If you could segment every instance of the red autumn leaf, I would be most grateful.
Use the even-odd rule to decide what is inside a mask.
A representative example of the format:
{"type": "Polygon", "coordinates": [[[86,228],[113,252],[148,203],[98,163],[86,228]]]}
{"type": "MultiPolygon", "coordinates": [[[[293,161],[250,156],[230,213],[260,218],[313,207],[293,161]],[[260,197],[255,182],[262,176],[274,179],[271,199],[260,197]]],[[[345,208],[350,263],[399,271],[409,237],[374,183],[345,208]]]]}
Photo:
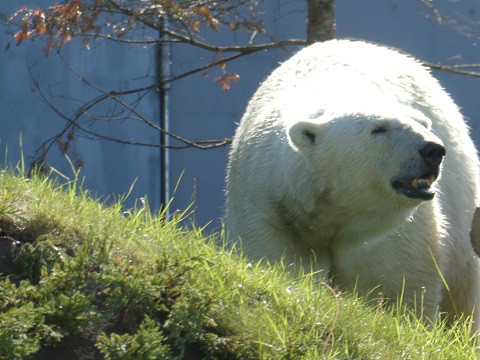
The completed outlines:
{"type": "Polygon", "coordinates": [[[216,81],[221,84],[222,88],[222,90],[230,90],[231,88],[231,83],[232,81],[235,82],[239,80],[240,78],[241,77],[237,74],[233,74],[231,75],[220,77],[215,78],[215,82],[216,81]]]}
{"type": "Polygon", "coordinates": [[[224,63],[221,63],[218,65],[223,74],[226,74],[226,63],[222,62],[224,63]]]}
{"type": "Polygon", "coordinates": [[[24,39],[25,37],[25,30],[19,30],[13,37],[13,38],[17,43],[18,46],[24,39]]]}
{"type": "Polygon", "coordinates": [[[65,43],[69,42],[71,39],[71,35],[69,34],[63,34],[62,38],[62,42],[65,43]]]}
{"type": "Polygon", "coordinates": [[[198,14],[203,16],[207,21],[209,26],[212,28],[216,31],[218,30],[218,20],[214,18],[211,14],[209,9],[208,8],[201,6],[197,11],[198,14]]]}
{"type": "Polygon", "coordinates": [[[78,12],[79,9],[82,4],[82,2],[80,1],[72,1],[67,4],[68,5],[62,6],[57,3],[58,7],[60,7],[59,13],[65,14],[73,11],[74,12],[78,12]]]}
{"type": "Polygon", "coordinates": [[[27,11],[28,10],[27,6],[23,6],[22,8],[17,11],[8,19],[7,23],[11,23],[16,17],[22,13],[27,11]]]}
{"type": "Polygon", "coordinates": [[[38,35],[42,35],[46,33],[46,26],[45,19],[45,15],[41,9],[39,9],[38,11],[37,9],[36,27],[36,31],[38,35]]]}
{"type": "Polygon", "coordinates": [[[190,24],[192,25],[190,25],[196,35],[200,30],[201,23],[200,21],[196,21],[192,23],[190,24]]]}

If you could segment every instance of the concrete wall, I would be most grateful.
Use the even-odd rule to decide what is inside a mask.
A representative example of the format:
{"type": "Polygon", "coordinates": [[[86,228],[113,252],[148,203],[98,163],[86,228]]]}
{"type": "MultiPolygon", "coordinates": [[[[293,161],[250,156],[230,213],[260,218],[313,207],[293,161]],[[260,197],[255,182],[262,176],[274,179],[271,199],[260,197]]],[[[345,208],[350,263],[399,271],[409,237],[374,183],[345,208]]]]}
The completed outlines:
{"type": "MultiPolygon", "coordinates": [[[[469,29],[469,22],[478,21],[480,9],[476,0],[465,0],[461,2],[437,1],[438,7],[458,21],[452,25],[439,25],[432,19],[433,13],[418,0],[353,0],[336,2],[337,37],[361,38],[399,48],[425,61],[452,64],[479,62],[480,50],[477,44],[480,27],[469,29]]],[[[89,88],[73,77],[56,57],[43,57],[40,42],[12,48],[0,54],[0,96],[1,146],[9,146],[9,162],[19,161],[18,134],[22,133],[25,154],[30,155],[46,139],[62,126],[63,122],[30,92],[31,82],[28,67],[33,65],[33,73],[52,86],[56,92],[78,98],[88,98],[95,94],[89,88]]],[[[240,74],[241,78],[229,91],[223,91],[213,78],[219,75],[218,69],[210,71],[208,79],[200,74],[174,83],[171,92],[171,127],[173,132],[192,140],[231,137],[249,99],[261,81],[282,61],[288,58],[297,49],[291,48],[258,53],[228,64],[227,71],[240,74]]],[[[76,147],[86,164],[82,174],[86,177],[85,186],[99,195],[110,196],[127,192],[134,180],[138,178],[130,203],[147,193],[154,208],[159,206],[159,150],[80,139],[76,147]]],[[[224,180],[228,148],[205,151],[192,149],[171,151],[171,189],[181,176],[172,209],[185,209],[193,200],[195,211],[193,218],[201,225],[211,221],[218,225],[224,201],[224,180]]],[[[88,52],[75,44],[69,44],[64,49],[65,55],[74,66],[105,88],[136,86],[150,82],[151,78],[145,78],[154,65],[154,54],[151,49],[129,48],[112,45],[95,47],[88,52]]],[[[279,38],[305,38],[306,1],[298,0],[286,1],[267,1],[260,7],[265,13],[267,31],[279,38]]],[[[480,145],[479,100],[480,80],[443,72],[433,71],[461,107],[472,128],[473,137],[480,145]]],[[[177,75],[198,65],[212,61],[214,54],[177,45],[172,51],[173,73],[177,75]]],[[[158,134],[132,127],[117,125],[111,132],[137,140],[151,141],[158,138],[158,134]]],[[[151,119],[158,119],[158,99],[153,94],[142,103],[140,110],[151,119]]],[[[219,42],[242,41],[241,35],[231,39],[226,34],[209,34],[219,42]]],[[[1,2],[0,12],[7,12],[17,8],[23,2],[1,2]]],[[[58,155],[52,159],[57,167],[69,174],[68,164],[58,155]]],[[[75,104],[61,103],[69,114],[75,111],[75,104]]],[[[0,48],[9,41],[8,35],[1,33],[0,48]]],[[[49,1],[35,1],[36,6],[49,4],[49,1]]]]}

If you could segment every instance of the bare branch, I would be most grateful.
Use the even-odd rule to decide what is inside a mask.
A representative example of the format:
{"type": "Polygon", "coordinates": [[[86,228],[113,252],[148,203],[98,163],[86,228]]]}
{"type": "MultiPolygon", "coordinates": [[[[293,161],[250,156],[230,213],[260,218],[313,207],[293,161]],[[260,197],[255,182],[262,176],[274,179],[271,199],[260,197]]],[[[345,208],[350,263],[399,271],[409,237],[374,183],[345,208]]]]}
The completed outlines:
{"type": "Polygon", "coordinates": [[[425,62],[423,62],[424,65],[430,68],[439,70],[446,71],[462,75],[464,75],[472,77],[480,77],[480,72],[476,71],[461,70],[464,69],[469,69],[480,68],[480,64],[473,64],[451,65],[446,65],[436,64],[425,62]]]}
{"type": "MultiPolygon", "coordinates": [[[[441,25],[445,25],[450,27],[459,33],[465,36],[470,37],[480,37],[480,22],[474,19],[470,16],[463,16],[459,13],[455,11],[449,11],[445,14],[440,7],[435,5],[433,0],[419,0],[422,4],[426,6],[433,14],[433,18],[437,23],[441,25]]],[[[447,5],[448,7],[448,2],[439,2],[444,9],[447,5]]]]}
{"type": "MultiPolygon", "coordinates": [[[[44,153],[49,151],[54,142],[69,131],[72,126],[79,129],[83,133],[90,139],[106,140],[124,144],[151,147],[177,149],[194,148],[202,150],[207,150],[222,147],[231,143],[231,139],[206,140],[194,141],[183,138],[166,130],[151,122],[141,114],[132,106],[121,99],[113,92],[107,92],[91,82],[83,76],[67,62],[65,58],[59,52],[59,56],[71,72],[84,83],[102,93],[100,97],[86,104],[79,109],[73,117],[66,115],[51,101],[52,95],[46,95],[38,81],[34,78],[34,85],[37,90],[37,94],[41,99],[45,103],[56,113],[68,123],[63,130],[43,144],[40,148],[45,149],[41,156],[44,157],[44,153]],[[130,114],[122,119],[132,119],[140,121],[153,129],[164,133],[182,143],[184,145],[176,145],[164,146],[160,144],[126,140],[92,131],[79,123],[81,116],[85,114],[90,116],[89,110],[102,101],[110,98],[137,117],[133,118],[130,114]]],[[[105,121],[113,118],[104,117],[105,121]]],[[[38,155],[40,150],[36,150],[38,155]]]]}
{"type": "MultiPolygon", "coordinates": [[[[231,143],[230,139],[209,140],[191,141],[180,137],[174,134],[174,138],[184,143],[184,145],[166,147],[160,144],[154,143],[149,143],[126,140],[105,135],[92,131],[79,124],[78,119],[72,118],[64,113],[51,101],[51,97],[46,95],[42,90],[39,83],[35,82],[34,84],[39,96],[55,113],[68,122],[69,126],[65,128],[59,133],[42,144],[41,148],[45,147],[49,150],[53,144],[53,141],[67,132],[68,128],[74,126],[84,133],[90,135],[89,139],[106,140],[128,145],[134,145],[147,147],[166,148],[175,149],[196,148],[202,150],[207,150],[222,147],[231,143]]],[[[170,133],[166,133],[170,136],[170,133]]]]}
{"type": "Polygon", "coordinates": [[[438,23],[441,24],[444,22],[444,17],[441,13],[439,9],[435,6],[431,0],[420,0],[421,4],[422,3],[430,9],[433,13],[438,23]]]}
{"type": "Polygon", "coordinates": [[[264,50],[268,50],[273,48],[289,46],[296,45],[306,45],[309,43],[307,41],[299,39],[291,39],[280,41],[276,41],[271,43],[267,43],[258,45],[238,46],[217,46],[198,41],[192,38],[186,37],[182,35],[168,30],[164,30],[165,33],[173,38],[177,39],[184,43],[187,43],[194,46],[207,50],[217,52],[238,52],[244,54],[249,54],[256,51],[264,50]]]}

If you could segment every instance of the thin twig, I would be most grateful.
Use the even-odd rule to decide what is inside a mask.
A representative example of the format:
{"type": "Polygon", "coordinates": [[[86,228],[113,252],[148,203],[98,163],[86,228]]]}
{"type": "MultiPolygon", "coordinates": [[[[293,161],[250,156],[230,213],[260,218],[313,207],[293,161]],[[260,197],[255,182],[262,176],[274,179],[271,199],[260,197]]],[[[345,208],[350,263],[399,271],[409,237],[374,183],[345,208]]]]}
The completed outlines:
{"type": "MultiPolygon", "coordinates": [[[[186,145],[174,146],[172,145],[166,146],[159,144],[125,140],[97,133],[86,128],[79,124],[77,120],[73,120],[67,115],[60,111],[41,90],[39,83],[35,84],[39,97],[58,115],[68,122],[72,126],[74,126],[84,133],[90,135],[89,140],[97,139],[106,140],[128,145],[132,145],[150,147],[176,149],[197,148],[197,149],[206,150],[217,148],[225,146],[231,143],[231,139],[208,140],[194,141],[190,141],[174,135],[176,139],[184,143],[186,145]],[[210,144],[208,145],[201,145],[203,144],[210,144]]],[[[48,151],[51,147],[54,140],[67,132],[68,128],[67,126],[58,134],[49,140],[50,143],[47,149],[48,151]]],[[[46,142],[40,147],[42,148],[46,147],[48,142],[46,142]]],[[[167,134],[171,137],[170,133],[167,134]]]]}
{"type": "Polygon", "coordinates": [[[443,23],[444,19],[444,18],[439,9],[435,6],[431,0],[420,0],[420,2],[424,4],[426,6],[432,11],[435,16],[438,23],[441,24],[443,23]]]}
{"type": "Polygon", "coordinates": [[[75,36],[84,37],[100,38],[111,41],[125,43],[135,45],[153,45],[160,42],[183,43],[191,45],[205,50],[224,53],[229,52],[236,52],[248,54],[257,51],[298,45],[299,46],[303,46],[308,44],[306,40],[298,39],[290,39],[255,45],[221,46],[214,45],[199,41],[190,36],[185,36],[179,33],[170,30],[164,29],[163,32],[173,39],[157,39],[135,40],[130,40],[112,36],[111,35],[90,33],[75,33],[75,36]]]}
{"type": "Polygon", "coordinates": [[[164,30],[165,34],[166,34],[185,43],[207,50],[217,52],[237,52],[245,54],[249,54],[256,51],[288,46],[297,45],[303,46],[308,44],[307,40],[295,39],[289,39],[281,41],[276,41],[271,43],[267,43],[256,45],[240,46],[218,46],[205,43],[169,30],[164,30]]]}
{"type": "Polygon", "coordinates": [[[480,77],[480,72],[462,70],[460,69],[471,68],[480,67],[480,64],[476,64],[466,65],[467,64],[459,65],[454,65],[450,66],[446,65],[436,64],[425,62],[423,62],[424,65],[433,69],[441,70],[472,77],[480,77]]]}

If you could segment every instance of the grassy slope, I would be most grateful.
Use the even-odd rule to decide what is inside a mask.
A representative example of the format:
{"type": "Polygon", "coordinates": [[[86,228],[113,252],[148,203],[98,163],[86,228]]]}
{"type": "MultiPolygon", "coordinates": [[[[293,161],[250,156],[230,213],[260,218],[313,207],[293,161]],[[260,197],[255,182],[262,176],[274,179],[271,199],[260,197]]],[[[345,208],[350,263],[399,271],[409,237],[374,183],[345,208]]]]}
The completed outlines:
{"type": "Polygon", "coordinates": [[[0,175],[0,271],[11,274],[0,278],[0,359],[28,358],[39,359],[94,358],[103,359],[235,358],[294,359],[344,358],[387,359],[401,358],[416,359],[473,359],[477,357],[476,349],[468,339],[468,329],[444,330],[440,323],[430,330],[400,311],[387,310],[378,304],[368,305],[348,294],[338,296],[309,277],[295,279],[287,275],[280,266],[269,268],[252,264],[215,245],[221,234],[215,239],[202,237],[201,230],[183,230],[175,220],[165,224],[161,217],[154,216],[143,207],[126,212],[120,204],[107,207],[78,189],[75,181],[62,186],[44,178],[24,179],[4,170],[0,175]]]}

